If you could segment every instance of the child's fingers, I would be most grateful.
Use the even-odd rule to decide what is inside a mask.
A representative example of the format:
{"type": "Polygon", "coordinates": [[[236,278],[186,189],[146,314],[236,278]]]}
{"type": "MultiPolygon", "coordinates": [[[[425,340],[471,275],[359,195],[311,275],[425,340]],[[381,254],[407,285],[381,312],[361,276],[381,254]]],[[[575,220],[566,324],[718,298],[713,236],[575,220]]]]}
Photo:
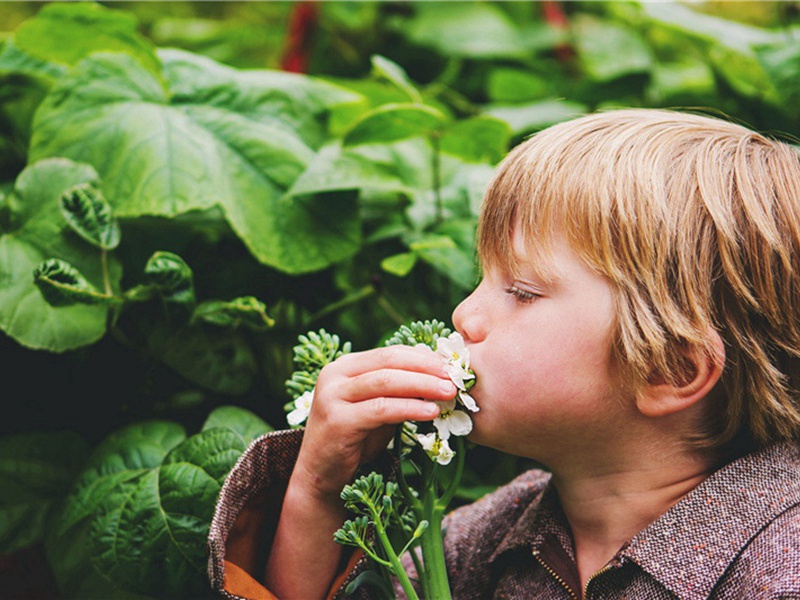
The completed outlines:
{"type": "Polygon", "coordinates": [[[422,398],[434,400],[447,400],[453,398],[457,390],[452,381],[443,377],[424,373],[393,369],[380,369],[342,380],[338,396],[343,400],[350,402],[359,402],[378,397],[407,397],[422,398]]]}
{"type": "Polygon", "coordinates": [[[331,366],[335,365],[341,374],[352,377],[372,371],[390,368],[421,372],[436,375],[445,375],[445,362],[442,357],[428,348],[397,345],[344,355],[338,358],[331,366]]]}
{"type": "Polygon", "coordinates": [[[377,429],[383,425],[392,424],[398,424],[408,421],[422,421],[431,420],[439,415],[440,409],[436,404],[415,398],[380,397],[353,404],[351,414],[361,431],[368,431],[377,429]]]}

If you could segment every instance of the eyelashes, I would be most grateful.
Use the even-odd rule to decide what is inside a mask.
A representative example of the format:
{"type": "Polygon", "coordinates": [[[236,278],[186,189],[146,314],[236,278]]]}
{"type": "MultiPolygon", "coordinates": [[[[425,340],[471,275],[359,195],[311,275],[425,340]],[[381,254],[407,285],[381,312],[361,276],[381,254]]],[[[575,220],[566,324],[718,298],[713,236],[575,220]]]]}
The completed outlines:
{"type": "Polygon", "coordinates": [[[525,303],[531,302],[538,298],[539,295],[529,291],[520,288],[514,285],[511,285],[505,289],[505,292],[515,297],[519,301],[525,303]]]}

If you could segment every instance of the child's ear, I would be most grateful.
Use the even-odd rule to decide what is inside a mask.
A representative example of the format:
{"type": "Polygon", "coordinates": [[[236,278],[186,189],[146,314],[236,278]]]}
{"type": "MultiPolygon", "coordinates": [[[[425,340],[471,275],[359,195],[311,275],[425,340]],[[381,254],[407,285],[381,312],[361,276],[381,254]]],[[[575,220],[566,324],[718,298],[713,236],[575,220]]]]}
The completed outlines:
{"type": "Polygon", "coordinates": [[[725,362],[725,353],[724,344],[719,334],[713,330],[709,330],[713,355],[710,356],[701,350],[696,348],[687,351],[684,355],[687,367],[681,380],[676,383],[671,383],[662,378],[655,379],[646,383],[639,392],[636,399],[637,407],[642,414],[653,417],[666,416],[687,409],[709,394],[721,377],[725,362]]]}

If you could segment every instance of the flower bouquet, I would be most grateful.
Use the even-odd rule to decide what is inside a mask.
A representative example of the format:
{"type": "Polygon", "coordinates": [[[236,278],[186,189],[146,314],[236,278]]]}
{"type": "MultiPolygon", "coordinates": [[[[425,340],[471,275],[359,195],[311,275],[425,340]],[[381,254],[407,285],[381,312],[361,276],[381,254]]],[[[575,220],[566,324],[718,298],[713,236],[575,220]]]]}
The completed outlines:
{"type": "MultiPolygon", "coordinates": [[[[398,427],[389,449],[397,459],[396,481],[387,481],[375,471],[361,476],[343,490],[341,496],[354,518],[345,522],[333,538],[340,544],[358,547],[371,559],[374,569],[363,573],[347,588],[349,593],[362,584],[372,585],[374,596],[394,598],[394,581],[398,582],[409,599],[419,599],[418,589],[424,599],[431,600],[449,599],[451,595],[444,559],[441,526],[443,516],[458,487],[464,467],[465,443],[463,438],[473,429],[469,413],[480,410],[469,392],[476,378],[470,367],[468,351],[460,334],[453,332],[438,321],[432,320],[401,327],[385,344],[423,345],[439,353],[446,364],[447,373],[457,388],[456,396],[447,402],[437,402],[441,413],[431,422],[407,422],[398,427]],[[403,565],[403,556],[408,554],[416,572],[416,588],[403,565]]],[[[322,367],[351,350],[349,342],[340,346],[339,337],[321,330],[299,337],[300,344],[294,348],[296,369],[286,387],[295,399],[287,405],[287,421],[294,426],[302,424],[311,410],[316,379],[322,367]]]]}

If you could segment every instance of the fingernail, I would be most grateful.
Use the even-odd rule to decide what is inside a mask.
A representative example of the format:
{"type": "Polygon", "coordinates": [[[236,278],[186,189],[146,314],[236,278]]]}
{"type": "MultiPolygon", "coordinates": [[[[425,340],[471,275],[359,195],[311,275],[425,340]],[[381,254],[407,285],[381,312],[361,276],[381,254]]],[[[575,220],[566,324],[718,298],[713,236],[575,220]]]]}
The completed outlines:
{"type": "Polygon", "coordinates": [[[454,385],[451,381],[447,380],[442,380],[439,384],[440,390],[444,393],[454,393],[454,385]]]}

